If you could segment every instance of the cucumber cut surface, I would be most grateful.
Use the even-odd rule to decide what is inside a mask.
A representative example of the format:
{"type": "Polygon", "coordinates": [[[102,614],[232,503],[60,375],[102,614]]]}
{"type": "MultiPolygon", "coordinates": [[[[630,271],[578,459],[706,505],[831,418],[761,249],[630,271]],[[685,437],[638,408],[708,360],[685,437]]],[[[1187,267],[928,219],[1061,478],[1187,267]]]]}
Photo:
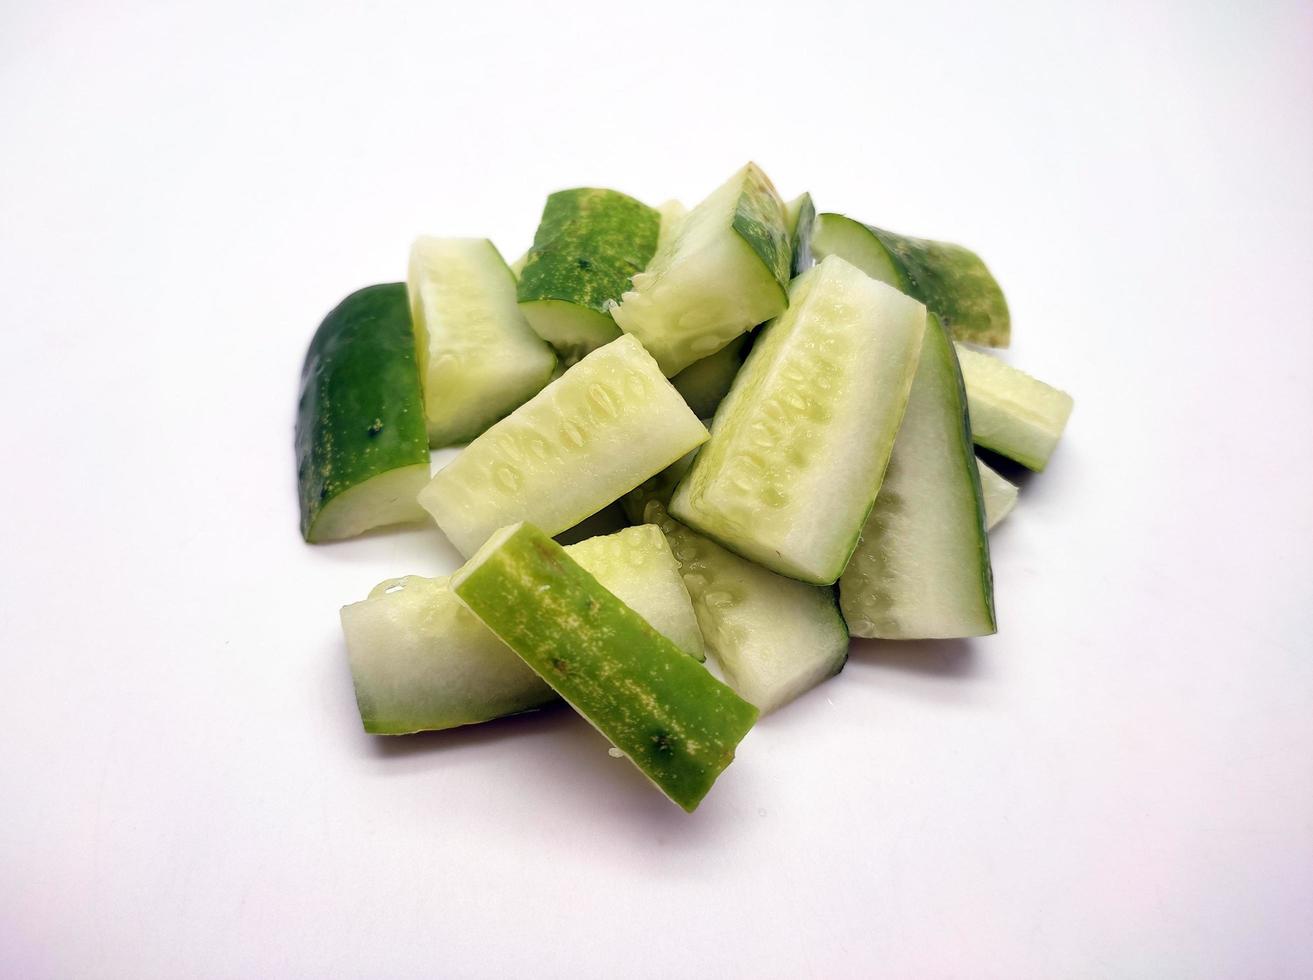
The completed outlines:
{"type": "Polygon", "coordinates": [[[612,315],[622,330],[637,337],[669,377],[725,346],[729,341],[785,309],[791,256],[782,201],[764,173],[750,163],[679,221],[677,229],[660,245],[647,268],[633,279],[633,288],[624,294],[612,315]]]}
{"type": "Polygon", "coordinates": [[[1010,316],[1004,294],[982,260],[970,250],[954,244],[909,237],[864,224],[839,214],[825,213],[818,216],[811,244],[816,259],[835,254],[857,266],[869,275],[891,285],[923,302],[931,312],[935,312],[956,339],[993,347],[1007,347],[1010,340],[1010,316]]]}
{"type": "Polygon", "coordinates": [[[469,441],[546,386],[557,361],[553,350],[533,332],[516,303],[516,285],[512,272],[489,240],[421,237],[412,245],[408,282],[409,294],[425,394],[425,408],[430,446],[438,448],[469,441]]]}
{"type": "Polygon", "coordinates": [[[734,757],[735,747],[756,721],[759,711],[714,677],[603,586],[542,531],[522,523],[498,531],[452,579],[452,588],[464,604],[677,804],[691,813],[734,757]]]}
{"type": "Polygon", "coordinates": [[[816,210],[810,194],[805,193],[785,204],[786,228],[789,236],[791,249],[791,276],[796,277],[813,265],[811,242],[815,230],[816,210]]]}
{"type": "Polygon", "coordinates": [[[679,201],[675,199],[669,199],[657,207],[660,217],[660,224],[657,245],[658,250],[671,240],[677,233],[688,213],[688,209],[679,201]]]}
{"type": "Polygon", "coordinates": [[[926,335],[908,402],[881,488],[864,528],[860,542],[840,580],[840,604],[849,629],[854,636],[900,639],[952,638],[985,635],[996,632],[990,561],[980,480],[968,421],[966,398],[951,338],[933,314],[926,322],[926,335]]]}
{"type": "Polygon", "coordinates": [[[1009,515],[1016,504],[1018,497],[1018,488],[977,457],[977,464],[982,490],[985,511],[986,529],[991,530],[1009,515]]]}
{"type": "Polygon", "coordinates": [[[699,453],[671,500],[671,516],[736,552],[780,574],[816,584],[834,583],[847,563],[880,484],[906,404],[925,331],[925,308],[918,302],[869,277],[833,255],[793,281],[789,310],[765,327],[713,422],[711,439],[699,453]]]}
{"type": "Polygon", "coordinates": [[[531,521],[550,534],[557,534],[582,521],[706,440],[707,431],[635,338],[626,335],[588,355],[519,409],[486,431],[434,477],[419,495],[420,504],[430,513],[458,550],[469,556],[497,529],[519,520],[531,521]]]}
{"type": "Polygon", "coordinates": [[[671,378],[671,382],[694,413],[700,418],[711,418],[730,389],[736,376],[744,361],[751,338],[751,334],[742,334],[714,354],[695,362],[671,378]]]}
{"type": "Polygon", "coordinates": [[[310,343],[302,370],[295,440],[302,536],[311,543],[349,537],[377,527],[423,519],[415,497],[429,479],[429,459],[420,381],[404,283],[368,287],[350,295],[326,317],[310,343]]]}
{"type": "Polygon", "coordinates": [[[1073,408],[1073,400],[1069,394],[1036,379],[992,356],[958,345],[957,351],[967,392],[973,435],[976,444],[1010,458],[1034,471],[1043,471],[1061,436],[1073,408]]]}

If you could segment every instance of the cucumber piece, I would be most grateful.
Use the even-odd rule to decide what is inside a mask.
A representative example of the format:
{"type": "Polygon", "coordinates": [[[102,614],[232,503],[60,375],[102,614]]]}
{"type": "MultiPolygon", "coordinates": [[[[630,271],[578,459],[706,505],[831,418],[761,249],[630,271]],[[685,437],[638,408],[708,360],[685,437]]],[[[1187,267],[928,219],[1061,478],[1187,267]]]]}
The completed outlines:
{"type": "Polygon", "coordinates": [[[518,281],[529,258],[529,252],[524,252],[517,259],[510,263],[508,267],[517,281],[517,289],[518,287],[518,281]]]}
{"type": "Polygon", "coordinates": [[[759,712],[648,624],[641,616],[606,589],[541,530],[523,523],[499,530],[451,580],[458,598],[586,719],[639,767],[673,801],[690,813],[704,797],[721,771],[733,761],[735,747],[756,721],[759,712]]]}
{"type": "Polygon", "coordinates": [[[534,333],[516,305],[514,276],[489,240],[421,237],[411,247],[408,287],[425,393],[425,407],[430,447],[439,448],[469,441],[546,386],[556,364],[555,352],[534,333]]]}
{"type": "Polygon", "coordinates": [[[671,378],[671,382],[698,418],[711,418],[729,390],[745,359],[751,335],[743,333],[717,352],[690,365],[671,378]]]}
{"type": "Polygon", "coordinates": [[[785,309],[791,257],[782,202],[767,176],[751,162],[691,211],[656,252],[646,270],[634,277],[632,290],[624,294],[612,317],[622,330],[637,337],[669,377],[725,346],[730,340],[785,309]]]}
{"type": "Polygon", "coordinates": [[[991,530],[1005,518],[1016,505],[1018,494],[1018,487],[1007,480],[977,457],[977,464],[982,490],[985,513],[986,529],[991,530]]]}
{"type": "Polygon", "coordinates": [[[618,337],[620,332],[609,312],[630,284],[631,278],[645,268],[656,250],[661,217],[658,211],[618,191],[598,188],[578,188],[553,193],[548,197],[533,244],[519,278],[518,297],[520,307],[533,329],[568,359],[575,360],[618,337]]]}
{"type": "Polygon", "coordinates": [[[657,245],[658,250],[673,239],[677,233],[688,213],[687,209],[679,200],[669,199],[657,207],[660,217],[660,224],[657,245]]]}
{"type": "Polygon", "coordinates": [[[627,335],[589,354],[522,407],[486,431],[434,477],[418,498],[462,555],[471,555],[497,529],[520,519],[532,521],[550,534],[560,533],[593,514],[707,439],[707,432],[637,340],[627,335]]]}
{"type": "Polygon", "coordinates": [[[854,636],[900,639],[955,638],[996,633],[991,571],[980,480],[973,448],[965,393],[950,336],[934,314],[927,318],[924,341],[912,389],[883,482],[856,549],[840,580],[840,604],[849,629],[854,636]]]}
{"type": "Polygon", "coordinates": [[[649,501],[656,500],[667,508],[677,485],[691,467],[698,451],[694,449],[622,497],[621,504],[626,517],[632,524],[642,524],[646,522],[645,512],[649,501]]]}
{"type": "MultiPolygon", "coordinates": [[[[362,601],[343,607],[341,617],[359,710],[365,731],[375,734],[400,734],[457,727],[537,708],[556,699],[555,693],[457,600],[448,578],[409,576],[382,582],[362,601]]],[[[641,526],[567,546],[566,551],[604,586],[685,652],[706,658],[701,633],[677,563],[663,534],[656,527],[641,526]]]]}
{"type": "Polygon", "coordinates": [[[672,496],[670,515],[745,557],[783,575],[818,585],[836,582],[854,548],[879,486],[906,403],[925,331],[926,309],[918,302],[869,277],[833,255],[793,281],[789,310],[765,327],[713,422],[711,437],[672,496]]]}
{"type": "Polygon", "coordinates": [[[1010,316],[1004,294],[982,260],[970,250],[954,244],[907,237],[863,224],[839,214],[825,213],[818,216],[811,247],[817,259],[837,254],[872,276],[920,300],[941,319],[954,338],[986,346],[1007,347],[1010,341],[1010,316]]]}
{"type": "Polygon", "coordinates": [[[967,392],[973,437],[976,445],[992,450],[1038,472],[1045,468],[1062,434],[1074,404],[1070,395],[1036,379],[992,356],[957,345],[957,352],[967,392]]]}
{"type": "Polygon", "coordinates": [[[404,283],[366,287],[348,296],[325,318],[310,343],[302,369],[295,437],[302,536],[310,543],[351,537],[375,527],[423,519],[424,513],[414,499],[429,479],[429,457],[420,380],[404,283]]]}
{"type": "Polygon", "coordinates": [[[811,240],[814,233],[816,218],[816,210],[810,194],[805,193],[785,204],[786,225],[791,247],[791,276],[796,277],[813,265],[811,240]]]}

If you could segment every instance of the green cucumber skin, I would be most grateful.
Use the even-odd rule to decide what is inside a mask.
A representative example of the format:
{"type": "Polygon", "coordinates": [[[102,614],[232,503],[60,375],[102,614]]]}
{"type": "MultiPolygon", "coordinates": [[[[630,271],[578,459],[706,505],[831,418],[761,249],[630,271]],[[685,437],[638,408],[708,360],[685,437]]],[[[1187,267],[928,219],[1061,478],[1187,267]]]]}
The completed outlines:
{"type": "Polygon", "coordinates": [[[786,229],[786,217],[781,199],[767,175],[757,165],[749,165],[745,173],[744,187],[738,198],[732,223],[733,228],[772,273],[786,302],[793,253],[792,244],[786,229]]]}
{"type": "Polygon", "coordinates": [[[315,526],[325,507],[341,494],[387,472],[404,467],[428,467],[428,444],[422,392],[405,283],[368,286],[349,295],[325,318],[309,345],[302,371],[295,439],[302,534],[307,541],[316,541],[315,526]]]}
{"type": "Polygon", "coordinates": [[[790,237],[792,257],[790,271],[792,277],[796,277],[813,265],[811,244],[817,213],[810,193],[805,193],[785,204],[787,230],[790,237]]]}
{"type": "Polygon", "coordinates": [[[715,353],[693,363],[670,379],[671,383],[684,399],[694,414],[703,419],[711,418],[729,391],[738,372],[746,358],[752,335],[745,332],[715,353]]]}
{"type": "Polygon", "coordinates": [[[500,531],[453,578],[453,588],[459,599],[586,719],[627,756],[674,802],[691,813],[734,757],[734,749],[756,721],[759,711],[714,677],[607,590],[542,531],[522,523],[500,531]]]}

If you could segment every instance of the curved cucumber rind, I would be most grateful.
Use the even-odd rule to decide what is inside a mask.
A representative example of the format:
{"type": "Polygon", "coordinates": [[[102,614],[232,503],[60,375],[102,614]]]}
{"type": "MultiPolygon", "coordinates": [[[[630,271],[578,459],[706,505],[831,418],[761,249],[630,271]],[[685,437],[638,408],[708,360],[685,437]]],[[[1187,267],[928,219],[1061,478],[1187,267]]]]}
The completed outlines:
{"type": "Polygon", "coordinates": [[[670,379],[672,384],[681,395],[692,411],[700,418],[711,418],[732,386],[734,380],[744,361],[751,335],[746,333],[737,337],[719,351],[690,365],[670,379]]]}
{"type": "Polygon", "coordinates": [[[368,287],[351,294],[325,318],[309,345],[302,371],[295,439],[302,535],[310,543],[348,537],[375,527],[423,519],[414,497],[428,480],[428,449],[420,382],[404,283],[368,287]]]}
{"type": "Polygon", "coordinates": [[[534,333],[515,302],[515,277],[489,240],[421,237],[411,247],[408,288],[425,391],[425,406],[430,446],[436,449],[468,441],[544,388],[557,362],[553,350],[534,333]]]}
{"type": "Polygon", "coordinates": [[[879,486],[906,404],[925,331],[925,308],[918,302],[869,277],[837,257],[831,257],[793,281],[790,309],[763,330],[712,423],[712,436],[673,495],[671,516],[736,552],[780,574],[818,585],[836,582],[854,548],[879,486]]]}
{"type": "Polygon", "coordinates": [[[936,317],[930,315],[914,382],[885,476],[857,548],[840,580],[840,604],[852,635],[893,639],[951,638],[985,635],[996,632],[991,571],[980,480],[971,438],[966,399],[951,339],[936,317]]]}
{"type": "MultiPolygon", "coordinates": [[[[461,726],[534,709],[557,699],[554,691],[462,605],[451,590],[449,578],[407,577],[382,582],[365,600],[343,607],[341,617],[363,729],[374,734],[402,734],[461,726]]],[[[656,528],[644,526],[570,545],[565,550],[600,583],[684,651],[705,658],[703,639],[677,564],[663,534],[656,528]]]]}
{"type": "Polygon", "coordinates": [[[903,236],[830,212],[818,216],[811,246],[817,259],[833,254],[842,257],[870,275],[922,301],[930,311],[936,313],[955,339],[993,347],[1007,347],[1010,340],[1010,315],[1003,292],[981,258],[959,245],[903,236]]]}
{"type": "Polygon", "coordinates": [[[1036,472],[1044,469],[1064,430],[1074,404],[1070,395],[1034,378],[994,357],[958,345],[957,350],[967,394],[975,444],[999,453],[1036,472]]]}
{"type": "Polygon", "coordinates": [[[729,341],[786,308],[791,255],[782,202],[764,172],[750,163],[685,216],[674,233],[663,240],[647,268],[633,279],[633,287],[611,313],[622,330],[637,337],[669,377],[725,346],[729,341]]]}
{"type": "Polygon", "coordinates": [[[718,776],[733,760],[735,747],[754,723],[759,713],[610,592],[539,529],[521,524],[499,530],[452,579],[452,587],[460,600],[568,702],[644,772],[668,797],[689,812],[696,808],[718,776]]]}
{"type": "Polygon", "coordinates": [[[811,240],[814,233],[816,218],[816,210],[810,194],[805,193],[785,204],[786,228],[791,242],[791,276],[796,277],[813,265],[811,240]]]}
{"type": "Polygon", "coordinates": [[[1005,518],[1015,506],[1018,498],[1018,487],[1007,480],[977,457],[977,464],[982,491],[985,513],[986,529],[991,530],[1005,518]]]}
{"type": "Polygon", "coordinates": [[[477,438],[420,492],[419,501],[463,554],[470,555],[496,530],[518,520],[528,520],[554,535],[579,523],[706,440],[707,432],[635,338],[624,336],[590,354],[525,404],[477,438]]]}

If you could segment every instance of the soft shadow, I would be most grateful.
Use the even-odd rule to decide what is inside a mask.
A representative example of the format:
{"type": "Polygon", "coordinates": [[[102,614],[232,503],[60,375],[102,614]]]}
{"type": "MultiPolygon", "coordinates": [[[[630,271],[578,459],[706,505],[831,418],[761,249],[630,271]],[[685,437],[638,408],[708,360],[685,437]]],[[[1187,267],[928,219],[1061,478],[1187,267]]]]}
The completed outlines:
{"type": "Polygon", "coordinates": [[[980,460],[1009,482],[1022,489],[1038,474],[1019,463],[985,448],[976,446],[976,453],[980,460]]]}
{"type": "Polygon", "coordinates": [[[367,742],[366,752],[378,759],[407,758],[473,748],[509,738],[522,737],[540,737],[562,731],[574,723],[573,714],[565,709],[564,703],[555,703],[538,710],[479,723],[443,730],[401,735],[378,735],[360,732],[360,737],[367,742]]]}
{"type": "Polygon", "coordinates": [[[983,677],[985,673],[984,663],[973,641],[969,639],[894,641],[854,639],[845,672],[856,667],[859,671],[870,668],[904,672],[928,677],[962,681],[983,677]]]}
{"type": "Polygon", "coordinates": [[[624,529],[630,525],[619,502],[614,502],[576,525],[555,536],[555,540],[564,546],[577,543],[592,537],[610,534],[624,529]]]}

